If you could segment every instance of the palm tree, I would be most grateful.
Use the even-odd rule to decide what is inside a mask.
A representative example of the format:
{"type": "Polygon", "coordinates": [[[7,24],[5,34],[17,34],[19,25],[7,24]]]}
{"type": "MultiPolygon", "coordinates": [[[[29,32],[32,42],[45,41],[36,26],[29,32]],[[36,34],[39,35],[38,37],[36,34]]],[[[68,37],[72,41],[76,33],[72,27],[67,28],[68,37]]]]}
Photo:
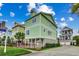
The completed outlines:
{"type": "Polygon", "coordinates": [[[79,3],[75,3],[75,5],[74,3],[71,9],[71,12],[74,13],[75,13],[79,14],[79,9],[78,11],[79,7],[79,3]]]}
{"type": "Polygon", "coordinates": [[[21,46],[21,42],[22,44],[24,37],[25,39],[25,34],[22,32],[17,32],[14,36],[17,40],[17,46],[21,46]]]}

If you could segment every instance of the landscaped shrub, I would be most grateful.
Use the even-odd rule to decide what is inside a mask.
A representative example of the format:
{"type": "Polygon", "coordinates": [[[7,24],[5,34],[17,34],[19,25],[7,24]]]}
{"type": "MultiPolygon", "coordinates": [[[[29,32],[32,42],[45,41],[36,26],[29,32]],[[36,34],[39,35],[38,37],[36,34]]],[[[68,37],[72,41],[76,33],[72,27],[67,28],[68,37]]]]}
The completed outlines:
{"type": "Polygon", "coordinates": [[[11,43],[9,44],[6,45],[9,46],[13,47],[13,43],[11,43]]]}
{"type": "Polygon", "coordinates": [[[59,43],[55,44],[46,43],[46,45],[44,47],[40,48],[28,48],[28,49],[40,51],[43,50],[50,48],[59,47],[61,45],[59,43]]]}
{"type": "Polygon", "coordinates": [[[74,40],[76,41],[76,46],[79,46],[79,36],[74,36],[73,39],[74,40]]]}
{"type": "Polygon", "coordinates": [[[61,45],[57,43],[58,44],[53,44],[55,43],[51,44],[47,43],[45,47],[46,48],[48,48],[57,47],[61,45]]]}

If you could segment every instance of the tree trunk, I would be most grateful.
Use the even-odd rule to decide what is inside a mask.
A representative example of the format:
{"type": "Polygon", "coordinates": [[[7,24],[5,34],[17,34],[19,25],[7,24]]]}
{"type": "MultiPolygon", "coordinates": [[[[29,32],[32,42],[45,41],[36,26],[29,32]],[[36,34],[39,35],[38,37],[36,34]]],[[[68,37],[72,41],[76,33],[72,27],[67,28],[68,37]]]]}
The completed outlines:
{"type": "Polygon", "coordinates": [[[16,42],[17,44],[17,48],[18,46],[18,41],[16,42]]]}

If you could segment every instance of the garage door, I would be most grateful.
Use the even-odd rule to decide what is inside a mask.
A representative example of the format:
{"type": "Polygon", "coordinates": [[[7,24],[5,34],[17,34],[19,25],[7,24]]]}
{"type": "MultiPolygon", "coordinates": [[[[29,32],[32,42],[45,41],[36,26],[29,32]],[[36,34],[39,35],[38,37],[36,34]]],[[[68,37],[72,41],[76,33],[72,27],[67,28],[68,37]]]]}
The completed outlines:
{"type": "Polygon", "coordinates": [[[70,45],[70,42],[60,42],[61,45],[70,45]]]}

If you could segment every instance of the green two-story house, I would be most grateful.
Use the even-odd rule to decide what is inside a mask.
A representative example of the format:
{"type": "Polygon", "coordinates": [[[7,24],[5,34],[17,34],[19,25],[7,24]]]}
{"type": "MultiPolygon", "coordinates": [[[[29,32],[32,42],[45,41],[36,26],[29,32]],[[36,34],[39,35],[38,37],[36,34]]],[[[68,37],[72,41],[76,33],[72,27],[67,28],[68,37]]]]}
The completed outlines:
{"type": "Polygon", "coordinates": [[[25,38],[28,45],[28,47],[33,48],[39,48],[44,47],[46,43],[57,43],[57,27],[53,18],[51,14],[46,13],[42,12],[38,13],[34,10],[36,9],[32,9],[30,13],[31,18],[30,16],[30,18],[26,20],[24,26],[25,24],[25,36],[26,34],[25,38]]]}

